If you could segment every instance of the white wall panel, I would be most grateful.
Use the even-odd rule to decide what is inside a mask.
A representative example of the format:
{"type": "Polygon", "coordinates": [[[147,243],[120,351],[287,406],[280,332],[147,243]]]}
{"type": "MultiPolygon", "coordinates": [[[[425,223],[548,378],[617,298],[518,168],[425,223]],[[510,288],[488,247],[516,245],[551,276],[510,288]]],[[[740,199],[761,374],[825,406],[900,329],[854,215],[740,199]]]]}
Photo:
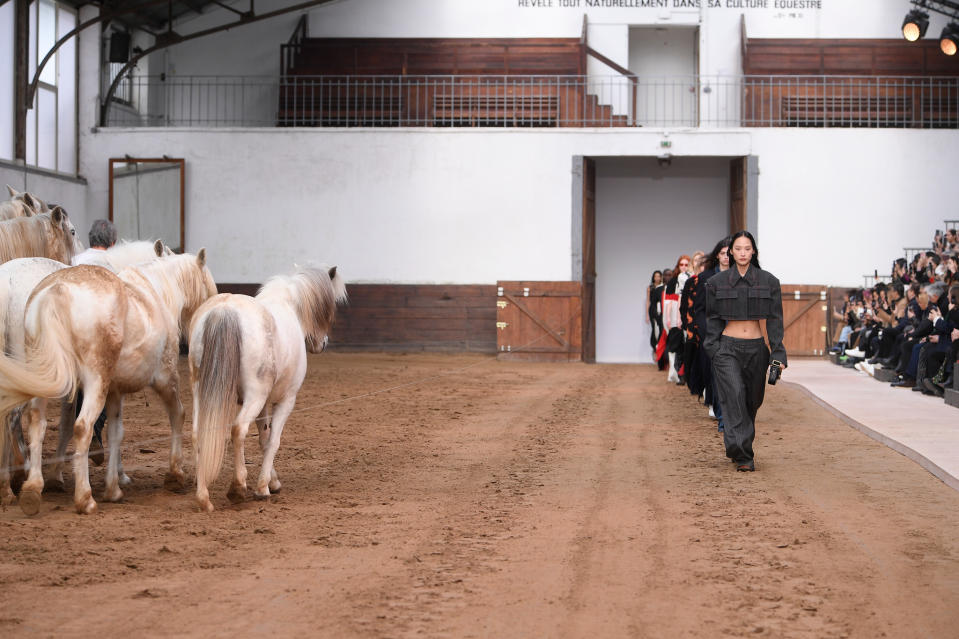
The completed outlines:
{"type": "Polygon", "coordinates": [[[0,6],[0,159],[12,160],[14,153],[14,138],[15,116],[14,88],[15,20],[14,2],[6,2],[0,6]]]}

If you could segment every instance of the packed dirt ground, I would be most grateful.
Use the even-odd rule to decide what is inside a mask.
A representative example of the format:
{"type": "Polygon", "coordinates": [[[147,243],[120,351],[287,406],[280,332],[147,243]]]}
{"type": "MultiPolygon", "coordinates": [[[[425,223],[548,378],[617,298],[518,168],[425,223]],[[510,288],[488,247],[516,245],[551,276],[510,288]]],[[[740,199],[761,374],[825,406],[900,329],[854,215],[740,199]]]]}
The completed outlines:
{"type": "MultiPolygon", "coordinates": [[[[477,355],[332,353],[311,357],[309,373],[275,463],[284,488],[270,500],[231,504],[225,496],[233,466],[227,461],[213,490],[215,513],[198,513],[191,493],[164,490],[169,425],[155,396],[136,393],[125,404],[124,462],[134,481],[121,504],[102,503],[94,516],[76,515],[70,494],[46,490],[40,514],[28,519],[16,505],[0,511],[0,636],[175,636],[476,637],[948,637],[959,625],[959,495],[913,462],[845,425],[793,386],[771,388],[758,422],[756,473],[737,473],[723,455],[720,436],[702,404],[650,366],[515,363],[477,355]]],[[[259,449],[253,432],[246,444],[251,478],[259,471],[259,449]]],[[[91,469],[95,497],[103,488],[103,466],[91,469]]],[[[51,457],[58,433],[51,424],[44,453],[51,457]]]]}

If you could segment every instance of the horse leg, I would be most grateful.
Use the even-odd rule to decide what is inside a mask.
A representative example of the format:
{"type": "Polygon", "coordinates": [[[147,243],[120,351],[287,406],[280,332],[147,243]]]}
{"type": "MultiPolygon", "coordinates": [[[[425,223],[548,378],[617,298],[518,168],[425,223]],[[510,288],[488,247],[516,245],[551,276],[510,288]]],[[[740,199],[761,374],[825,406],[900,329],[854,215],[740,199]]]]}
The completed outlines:
{"type": "Polygon", "coordinates": [[[42,500],[41,496],[44,485],[44,479],[42,475],[42,445],[46,427],[46,408],[47,400],[40,398],[35,398],[27,404],[27,409],[21,414],[21,423],[25,418],[27,426],[30,467],[27,478],[20,490],[19,505],[24,513],[31,516],[38,513],[42,500]]]}
{"type": "Polygon", "coordinates": [[[29,466],[28,453],[23,434],[22,425],[22,414],[23,406],[15,408],[9,415],[11,433],[13,438],[10,450],[13,472],[10,478],[11,487],[14,492],[18,493],[26,479],[27,473],[29,466]]]}
{"type": "Polygon", "coordinates": [[[275,455],[278,450],[283,429],[286,421],[293,409],[295,401],[295,394],[291,394],[280,402],[274,407],[267,447],[264,452],[261,470],[255,493],[258,498],[269,498],[270,490],[275,487],[275,491],[279,491],[281,486],[273,467],[275,455]]]}
{"type": "Polygon", "coordinates": [[[122,471],[120,449],[123,437],[122,410],[122,395],[113,389],[107,393],[105,405],[107,434],[109,453],[107,465],[104,495],[104,501],[119,502],[123,495],[120,485],[120,475],[126,476],[122,471]]]}
{"type": "Polygon", "coordinates": [[[169,468],[164,480],[164,486],[169,490],[182,490],[186,485],[186,475],[183,469],[182,431],[185,411],[179,397],[175,373],[162,383],[153,384],[153,389],[159,396],[167,411],[171,430],[171,444],[169,468]]]}
{"type": "Polygon", "coordinates": [[[65,490],[64,475],[63,475],[68,444],[73,435],[74,422],[76,418],[75,399],[73,402],[64,397],[61,401],[60,421],[57,451],[51,477],[48,481],[49,489],[60,490],[65,490]]]}
{"type": "Polygon", "coordinates": [[[89,379],[83,379],[84,396],[79,415],[74,425],[73,444],[73,467],[75,487],[74,494],[75,508],[79,514],[91,514],[97,511],[97,504],[93,498],[89,479],[88,460],[88,454],[93,430],[93,425],[104,405],[107,395],[107,389],[102,379],[97,376],[89,375],[89,379]]]}
{"type": "Polygon", "coordinates": [[[254,421],[254,417],[258,412],[255,403],[244,403],[232,428],[232,439],[234,451],[234,461],[235,471],[234,480],[227,495],[231,502],[238,503],[246,500],[247,486],[247,471],[245,463],[245,439],[251,425],[254,421]]]}
{"type": "MultiPolygon", "coordinates": [[[[271,427],[271,419],[269,407],[265,407],[257,421],[259,433],[259,442],[261,451],[265,456],[272,430],[271,427]]],[[[275,469],[272,468],[269,486],[271,493],[275,493],[279,492],[281,486],[275,469]]]]}
{"type": "Polygon", "coordinates": [[[12,489],[10,471],[14,465],[13,458],[13,448],[15,444],[13,435],[11,415],[9,413],[2,421],[0,426],[3,430],[0,433],[0,450],[2,450],[2,454],[0,454],[0,505],[4,506],[13,504],[17,499],[12,489]]]}

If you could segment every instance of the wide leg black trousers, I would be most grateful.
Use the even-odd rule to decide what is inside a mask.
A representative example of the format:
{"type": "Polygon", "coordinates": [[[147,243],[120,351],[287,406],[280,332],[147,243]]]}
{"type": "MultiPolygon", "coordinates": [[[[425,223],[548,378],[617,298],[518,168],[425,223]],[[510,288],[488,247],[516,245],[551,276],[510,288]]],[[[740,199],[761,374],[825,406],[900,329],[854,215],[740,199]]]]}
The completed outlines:
{"type": "Polygon", "coordinates": [[[741,339],[722,335],[720,341],[719,349],[712,360],[714,378],[723,413],[724,429],[724,442],[727,456],[738,464],[752,464],[754,456],[752,446],[755,436],[755,416],[764,399],[766,375],[770,359],[770,353],[763,338],[751,339],[741,339]]]}

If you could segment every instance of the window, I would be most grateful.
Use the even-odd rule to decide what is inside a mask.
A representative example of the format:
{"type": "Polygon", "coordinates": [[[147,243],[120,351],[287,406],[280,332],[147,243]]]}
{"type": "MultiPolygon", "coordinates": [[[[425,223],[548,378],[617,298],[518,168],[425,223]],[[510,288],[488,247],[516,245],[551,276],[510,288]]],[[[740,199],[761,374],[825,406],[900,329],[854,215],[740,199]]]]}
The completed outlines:
{"type": "MultiPolygon", "coordinates": [[[[77,48],[75,39],[70,39],[52,56],[41,72],[32,104],[26,115],[26,144],[25,161],[29,165],[75,175],[77,168],[77,48]]],[[[52,0],[33,0],[28,4],[29,28],[27,82],[32,81],[39,64],[57,41],[77,26],[77,15],[75,11],[52,0]]],[[[0,126],[4,132],[0,136],[0,158],[13,159],[15,143],[14,62],[16,55],[0,56],[0,82],[11,90],[3,94],[10,96],[0,107],[0,126]]],[[[13,54],[17,50],[14,41],[16,15],[13,3],[5,3],[0,12],[0,35],[13,54]]]]}

